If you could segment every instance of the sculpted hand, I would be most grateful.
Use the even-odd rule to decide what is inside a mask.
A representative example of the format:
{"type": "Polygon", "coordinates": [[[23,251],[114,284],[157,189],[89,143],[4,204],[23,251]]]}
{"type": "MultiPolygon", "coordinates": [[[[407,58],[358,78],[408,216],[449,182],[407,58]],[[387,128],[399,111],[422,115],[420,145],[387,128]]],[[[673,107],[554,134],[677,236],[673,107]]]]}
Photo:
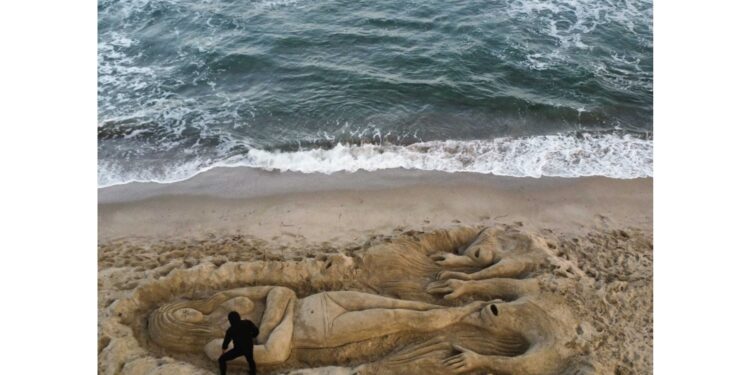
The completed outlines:
{"type": "Polygon", "coordinates": [[[461,352],[461,353],[447,358],[443,360],[443,364],[455,373],[464,373],[482,367],[483,363],[483,356],[475,352],[455,344],[453,344],[453,348],[461,352]]]}
{"type": "Polygon", "coordinates": [[[455,299],[461,297],[469,291],[468,282],[462,280],[452,279],[450,280],[442,280],[436,281],[431,283],[427,285],[426,291],[431,294],[445,294],[444,299],[449,300],[455,299]]]}
{"type": "Polygon", "coordinates": [[[476,301],[465,305],[461,306],[450,308],[451,314],[444,316],[448,319],[441,320],[442,325],[440,325],[440,328],[453,324],[459,323],[460,322],[469,315],[476,312],[480,310],[486,306],[487,302],[483,301],[476,301]]]}
{"type": "Polygon", "coordinates": [[[441,266],[446,267],[455,267],[474,266],[475,264],[473,260],[469,257],[445,252],[447,253],[435,254],[430,257],[434,262],[441,266]]]}
{"type": "Polygon", "coordinates": [[[468,274],[463,272],[451,271],[442,271],[437,274],[438,279],[443,280],[451,279],[464,280],[470,280],[471,276],[468,274]]]}
{"type": "Polygon", "coordinates": [[[463,311],[464,315],[465,316],[478,311],[485,307],[488,303],[484,301],[475,301],[458,308],[463,311]]]}

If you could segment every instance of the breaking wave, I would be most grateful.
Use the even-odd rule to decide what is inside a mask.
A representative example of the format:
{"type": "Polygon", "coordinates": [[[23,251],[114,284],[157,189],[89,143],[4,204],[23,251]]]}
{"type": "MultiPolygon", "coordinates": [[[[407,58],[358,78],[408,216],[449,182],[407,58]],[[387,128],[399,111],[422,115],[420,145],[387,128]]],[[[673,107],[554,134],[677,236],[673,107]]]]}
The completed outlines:
{"type": "Polygon", "coordinates": [[[215,167],[249,167],[271,170],[329,174],[339,172],[371,171],[396,168],[451,172],[468,172],[519,177],[537,177],[548,176],[565,177],[602,176],[621,179],[648,177],[653,176],[653,141],[647,137],[641,137],[628,134],[583,134],[550,135],[516,138],[497,138],[489,140],[460,141],[456,140],[421,142],[404,145],[378,144],[337,144],[329,148],[315,148],[287,151],[252,149],[242,155],[238,155],[219,161],[204,161],[196,160],[178,165],[164,165],[156,170],[136,166],[130,171],[123,169],[122,164],[99,161],[99,183],[101,187],[133,182],[153,182],[168,183],[187,179],[199,173],[215,167]]]}

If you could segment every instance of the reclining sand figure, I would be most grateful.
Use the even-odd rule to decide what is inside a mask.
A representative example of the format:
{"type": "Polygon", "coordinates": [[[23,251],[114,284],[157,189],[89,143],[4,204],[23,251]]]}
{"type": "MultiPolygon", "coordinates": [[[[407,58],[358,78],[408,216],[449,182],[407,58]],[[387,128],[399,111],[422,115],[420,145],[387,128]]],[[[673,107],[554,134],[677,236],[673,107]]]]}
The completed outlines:
{"type": "Polygon", "coordinates": [[[364,293],[348,291],[324,292],[298,299],[292,289],[276,286],[263,286],[234,289],[218,293],[206,300],[178,302],[164,305],[152,313],[149,318],[149,334],[158,345],[177,351],[194,351],[204,349],[208,356],[219,358],[224,316],[230,311],[238,311],[242,316],[257,321],[260,316],[258,343],[254,348],[255,357],[257,364],[274,364],[286,361],[292,348],[328,348],[404,331],[425,332],[440,329],[458,322],[465,316],[482,308],[486,302],[475,302],[465,306],[448,308],[421,302],[400,300],[364,293]]]}
{"type": "Polygon", "coordinates": [[[174,302],[164,305],[150,313],[148,329],[151,339],[161,346],[175,351],[198,352],[202,350],[213,360],[219,357],[226,313],[234,309],[243,316],[260,322],[258,341],[254,348],[256,362],[260,365],[278,364],[287,360],[293,348],[334,348],[346,344],[365,341],[387,335],[412,335],[416,333],[446,334],[456,352],[445,357],[441,365],[457,373],[483,369],[512,373],[542,374],[553,373],[563,364],[559,325],[536,303],[525,299],[507,303],[501,301],[485,302],[474,302],[464,306],[448,307],[413,301],[394,299],[371,294],[351,291],[322,292],[299,299],[291,289],[275,286],[261,286],[234,289],[218,293],[204,300],[174,302]],[[481,337],[469,338],[468,331],[478,332],[481,337]]]}
{"type": "Polygon", "coordinates": [[[434,254],[430,257],[437,264],[445,269],[437,275],[439,279],[478,280],[500,278],[510,278],[521,279],[532,273],[545,263],[546,256],[542,248],[546,246],[541,239],[527,234],[504,231],[498,228],[484,228],[468,246],[458,250],[458,254],[447,252],[434,254]]]}
{"type": "Polygon", "coordinates": [[[512,300],[526,294],[535,294],[538,290],[537,282],[533,279],[544,271],[549,262],[551,252],[545,240],[538,235],[511,227],[492,227],[479,230],[472,228],[461,228],[445,231],[438,231],[420,236],[407,236],[369,249],[361,254],[364,286],[376,294],[443,305],[454,305],[460,302],[457,297],[464,296],[481,297],[485,300],[500,298],[506,300],[512,300]]]}

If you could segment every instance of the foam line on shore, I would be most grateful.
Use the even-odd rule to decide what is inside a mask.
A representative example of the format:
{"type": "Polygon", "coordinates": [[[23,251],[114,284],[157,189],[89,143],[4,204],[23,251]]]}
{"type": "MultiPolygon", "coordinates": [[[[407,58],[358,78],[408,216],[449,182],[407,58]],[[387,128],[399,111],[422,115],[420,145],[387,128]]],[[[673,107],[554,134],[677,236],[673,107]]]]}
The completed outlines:
{"type": "Polygon", "coordinates": [[[405,145],[373,144],[352,145],[338,144],[331,148],[314,148],[287,152],[250,149],[247,153],[216,161],[196,161],[186,164],[166,166],[157,170],[124,171],[121,166],[99,161],[99,186],[104,187],[132,182],[147,182],[170,183],[184,180],[215,167],[237,167],[242,166],[270,170],[331,174],[337,172],[371,171],[396,168],[451,172],[465,172],[517,177],[567,177],[600,176],[621,179],[653,177],[653,140],[628,135],[610,134],[599,135],[576,134],[572,135],[550,135],[519,138],[498,138],[490,140],[459,141],[455,140],[422,142],[405,145]]]}

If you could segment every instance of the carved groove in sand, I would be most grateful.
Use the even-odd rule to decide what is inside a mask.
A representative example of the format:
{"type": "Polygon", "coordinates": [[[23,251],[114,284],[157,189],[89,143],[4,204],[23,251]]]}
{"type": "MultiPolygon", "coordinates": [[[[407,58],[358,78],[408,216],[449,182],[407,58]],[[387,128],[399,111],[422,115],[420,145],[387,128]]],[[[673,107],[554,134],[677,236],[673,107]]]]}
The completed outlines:
{"type": "MultiPolygon", "coordinates": [[[[259,324],[260,332],[254,351],[258,368],[278,372],[302,368],[308,373],[472,373],[484,371],[518,374],[552,374],[585,370],[571,361],[578,356],[567,344],[575,339],[577,323],[557,296],[542,291],[540,283],[548,269],[549,251],[545,242],[538,237],[512,229],[489,228],[479,231],[465,228],[405,238],[363,250],[351,257],[342,257],[323,265],[320,277],[332,276],[314,288],[293,282],[279,274],[274,284],[274,274],[243,275],[244,280],[253,280],[253,286],[227,288],[200,298],[181,299],[180,294],[161,302],[145,315],[147,339],[170,353],[183,353],[203,358],[202,365],[218,358],[228,311],[235,310],[259,324]]],[[[243,367],[245,362],[236,361],[234,366],[243,367]]]]}

